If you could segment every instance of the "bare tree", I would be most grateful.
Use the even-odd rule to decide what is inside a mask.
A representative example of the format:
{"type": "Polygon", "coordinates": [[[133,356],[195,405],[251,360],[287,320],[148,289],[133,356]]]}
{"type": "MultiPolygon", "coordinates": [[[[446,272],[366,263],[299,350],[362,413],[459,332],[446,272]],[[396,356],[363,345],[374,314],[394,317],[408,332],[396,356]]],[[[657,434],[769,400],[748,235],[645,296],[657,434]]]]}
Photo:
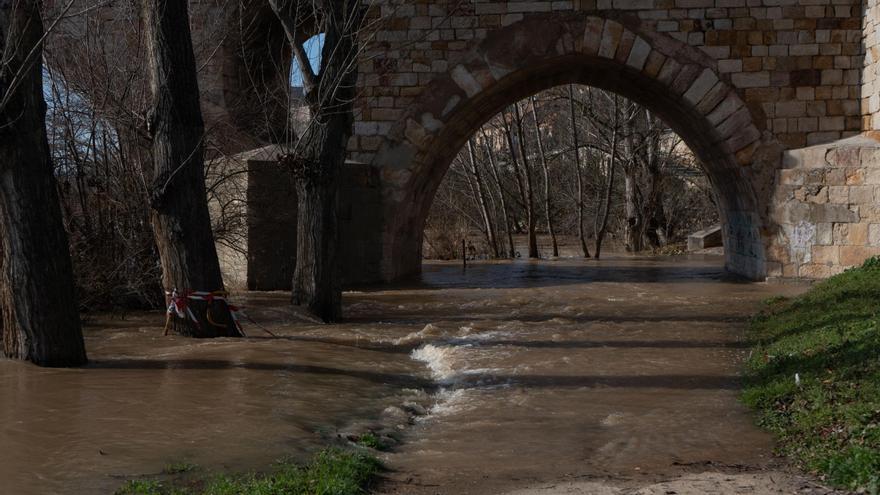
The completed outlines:
{"type": "Polygon", "coordinates": [[[187,0],[143,0],[144,17],[148,34],[150,79],[153,93],[153,105],[148,124],[151,137],[154,168],[154,180],[151,193],[152,222],[163,269],[163,283],[167,291],[178,291],[169,300],[182,298],[181,304],[194,307],[182,312],[184,318],[175,318],[177,330],[200,337],[241,336],[240,332],[222,295],[224,288],[212,232],[206,197],[204,170],[204,145],[205,131],[200,107],[196,68],[190,32],[187,0]],[[189,297],[191,292],[206,293],[203,299],[189,297]]]}
{"type": "Polygon", "coordinates": [[[470,177],[469,184],[472,184],[472,192],[475,202],[479,208],[484,225],[484,232],[493,257],[497,258],[499,254],[494,225],[490,213],[486,189],[479,166],[472,138],[467,143],[470,177]]]}
{"type": "Polygon", "coordinates": [[[87,359],[80,325],[67,239],[63,227],[45,127],[45,106],[41,66],[44,31],[39,1],[31,0],[0,1],[0,42],[3,56],[0,68],[0,201],[0,309],[0,334],[3,354],[10,358],[27,360],[43,366],[74,366],[84,364],[87,359]]]}
{"type": "Polygon", "coordinates": [[[489,169],[498,194],[502,218],[508,240],[508,256],[513,259],[516,255],[515,245],[513,239],[513,229],[511,221],[511,216],[506,198],[505,190],[501,179],[495,154],[492,148],[491,140],[486,132],[485,127],[482,127],[480,132],[486,153],[489,169]]]}
{"type": "Polygon", "coordinates": [[[577,212],[577,227],[578,237],[584,258],[591,258],[586,240],[585,227],[585,209],[586,211],[584,180],[581,161],[580,143],[575,106],[574,85],[570,84],[568,88],[569,117],[570,117],[572,140],[572,146],[574,154],[574,173],[576,180],[577,187],[575,201],[577,212]]]}
{"type": "Polygon", "coordinates": [[[306,306],[309,312],[325,322],[338,321],[341,317],[341,286],[338,258],[339,245],[338,218],[338,201],[341,171],[345,162],[354,119],[353,110],[358,72],[357,65],[365,12],[361,0],[318,0],[311,2],[299,2],[291,0],[270,0],[270,4],[283,25],[287,39],[302,74],[306,102],[311,114],[311,120],[297,141],[289,144],[293,150],[279,160],[291,169],[295,177],[298,200],[297,260],[293,281],[293,304],[306,306]],[[322,33],[324,38],[319,72],[314,72],[304,46],[305,39],[312,33],[322,33]]]}
{"type": "Polygon", "coordinates": [[[509,124],[507,113],[503,112],[503,125],[516,178],[517,187],[520,193],[521,204],[525,210],[528,240],[528,258],[539,258],[537,243],[533,180],[531,165],[526,151],[525,136],[523,132],[521,111],[518,102],[513,105],[513,127],[509,124]]]}
{"type": "MultiPolygon", "coordinates": [[[[580,251],[589,257],[588,238],[601,252],[629,246],[628,212],[642,218],[634,235],[648,248],[655,250],[665,247],[667,242],[677,243],[668,252],[680,252],[684,230],[703,228],[717,222],[718,216],[707,178],[700,173],[698,161],[677,135],[644,108],[612,93],[590,88],[579,89],[568,86],[551,89],[519,103],[532,106],[525,122],[517,129],[513,108],[508,108],[491,119],[477,131],[475,143],[462,149],[452,163],[428,218],[429,253],[438,253],[439,239],[468,237],[479,231],[485,238],[485,252],[493,251],[487,233],[486,213],[497,224],[496,239],[502,245],[513,246],[513,233],[527,233],[529,214],[528,184],[522,163],[522,156],[545,171],[534,179],[539,198],[533,205],[533,218],[549,214],[547,233],[557,237],[560,252],[567,236],[575,237],[580,251]],[[474,178],[474,163],[483,174],[489,192],[485,207],[481,205],[474,178]],[[593,231],[589,239],[585,222],[588,217],[592,219],[593,231]],[[502,241],[501,225],[506,226],[507,242],[502,241]],[[571,166],[561,166],[558,160],[566,160],[571,166]],[[454,236],[443,231],[454,227],[454,236]]],[[[450,243],[446,257],[455,247],[450,243]]]]}
{"type": "Polygon", "coordinates": [[[554,228],[552,215],[553,211],[551,199],[551,177],[549,164],[537,112],[537,99],[533,95],[530,100],[537,146],[538,155],[540,159],[544,177],[544,188],[545,216],[549,234],[551,238],[553,257],[559,257],[559,251],[557,237],[554,228]]]}
{"type": "Polygon", "coordinates": [[[662,197],[664,182],[662,172],[662,168],[670,156],[671,150],[679,141],[666,139],[664,144],[663,136],[668,134],[668,129],[646,109],[639,109],[634,114],[634,118],[627,125],[625,144],[626,158],[624,162],[624,171],[625,175],[626,243],[628,251],[638,252],[648,248],[657,249],[665,243],[666,237],[664,226],[666,222],[663,208],[662,197]]]}
{"type": "Polygon", "coordinates": [[[611,96],[611,116],[610,135],[606,135],[607,148],[605,153],[607,157],[603,162],[604,188],[603,195],[599,202],[594,220],[595,226],[595,258],[600,259],[602,246],[607,230],[613,195],[612,196],[615,180],[615,173],[617,168],[618,150],[620,135],[620,97],[615,94],[611,96]]]}

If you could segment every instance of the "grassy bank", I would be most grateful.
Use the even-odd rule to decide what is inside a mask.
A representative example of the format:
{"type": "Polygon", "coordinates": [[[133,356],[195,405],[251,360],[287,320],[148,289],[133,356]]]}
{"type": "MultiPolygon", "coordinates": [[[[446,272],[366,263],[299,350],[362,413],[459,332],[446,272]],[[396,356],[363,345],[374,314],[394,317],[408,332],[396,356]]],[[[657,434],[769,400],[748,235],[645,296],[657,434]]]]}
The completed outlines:
{"type": "MultiPolygon", "coordinates": [[[[148,480],[130,480],[117,491],[116,495],[355,495],[366,493],[381,469],[380,461],[365,452],[337,449],[327,449],[317,454],[308,464],[302,465],[290,462],[280,462],[268,473],[263,474],[200,476],[196,473],[188,473],[172,481],[148,480]]],[[[166,474],[178,474],[182,472],[170,473],[166,467],[166,474]]]]}
{"type": "Polygon", "coordinates": [[[781,452],[835,485],[852,489],[862,489],[876,493],[880,484],[880,258],[873,258],[863,266],[819,283],[804,295],[790,300],[780,298],[767,301],[765,310],[751,321],[750,336],[755,346],[749,360],[744,401],[758,411],[760,424],[778,434],[781,452]]]}

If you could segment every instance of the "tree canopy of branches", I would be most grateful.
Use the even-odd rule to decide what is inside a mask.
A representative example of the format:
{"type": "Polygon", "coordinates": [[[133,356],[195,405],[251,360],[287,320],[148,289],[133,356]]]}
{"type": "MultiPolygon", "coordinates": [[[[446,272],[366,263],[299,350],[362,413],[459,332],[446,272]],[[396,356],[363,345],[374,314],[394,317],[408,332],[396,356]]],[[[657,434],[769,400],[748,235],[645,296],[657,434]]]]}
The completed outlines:
{"type": "Polygon", "coordinates": [[[450,258],[456,256],[461,239],[480,235],[483,255],[490,257],[538,256],[537,232],[547,233],[550,254],[559,256],[559,235],[574,238],[581,257],[601,256],[604,239],[611,237],[613,248],[635,252],[664,249],[667,245],[680,243],[689,232],[720,221],[708,179],[702,173],[700,163],[674,132],[646,108],[610,92],[570,84],[548,90],[511,106],[485,123],[455,158],[435,198],[425,229],[425,250],[427,257],[450,258]],[[521,253],[514,236],[523,235],[525,247],[521,253]]]}

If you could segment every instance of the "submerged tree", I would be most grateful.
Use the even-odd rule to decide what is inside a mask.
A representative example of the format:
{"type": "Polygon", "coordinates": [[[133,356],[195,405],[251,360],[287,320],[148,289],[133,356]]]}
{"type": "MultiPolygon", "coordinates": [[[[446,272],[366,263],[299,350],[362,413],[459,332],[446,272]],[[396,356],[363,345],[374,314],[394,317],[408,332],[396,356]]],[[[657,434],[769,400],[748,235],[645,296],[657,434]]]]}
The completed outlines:
{"type": "Polygon", "coordinates": [[[81,330],[67,239],[62,223],[59,201],[53,176],[45,125],[46,104],[44,100],[41,64],[44,32],[39,1],[32,0],[0,1],[0,47],[3,56],[0,67],[0,238],[0,297],[2,352],[7,357],[26,360],[45,366],[72,366],[84,364],[87,360],[81,330]]]}
{"type": "Polygon", "coordinates": [[[142,0],[148,40],[148,56],[153,97],[153,107],[148,124],[152,140],[154,179],[151,194],[152,222],[163,270],[163,283],[166,291],[177,291],[176,298],[170,294],[169,302],[175,303],[182,316],[176,320],[178,330],[199,337],[240,336],[240,332],[222,295],[223,283],[206,200],[204,169],[204,125],[201,113],[195,61],[189,27],[188,4],[186,0],[142,0]]]}
{"type": "Polygon", "coordinates": [[[311,2],[299,2],[292,0],[270,0],[270,4],[283,25],[287,39],[302,75],[305,101],[312,117],[294,143],[287,143],[290,150],[279,160],[293,172],[298,198],[298,220],[296,265],[292,286],[292,302],[297,305],[304,305],[310,313],[327,323],[341,319],[341,284],[339,266],[338,202],[341,173],[347,154],[347,144],[351,136],[354,118],[353,111],[358,73],[358,60],[365,14],[361,0],[318,0],[311,2]],[[319,71],[314,71],[303,43],[313,33],[323,33],[323,44],[319,71]]]}

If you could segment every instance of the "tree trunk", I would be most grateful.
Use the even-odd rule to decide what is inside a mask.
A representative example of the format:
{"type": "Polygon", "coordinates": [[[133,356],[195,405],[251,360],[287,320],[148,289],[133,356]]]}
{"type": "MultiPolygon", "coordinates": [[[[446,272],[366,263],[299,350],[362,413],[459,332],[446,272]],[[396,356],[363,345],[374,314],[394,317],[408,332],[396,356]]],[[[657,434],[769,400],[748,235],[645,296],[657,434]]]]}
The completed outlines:
{"type": "Polygon", "coordinates": [[[636,253],[642,251],[644,246],[642,241],[644,232],[643,220],[641,214],[641,210],[637,196],[637,179],[634,172],[634,166],[624,167],[625,183],[625,237],[626,247],[628,251],[636,253]]]}
{"type": "Polygon", "coordinates": [[[475,183],[474,187],[476,195],[475,199],[481,214],[485,227],[486,239],[494,258],[499,258],[498,246],[494,227],[489,210],[486,197],[487,195],[486,189],[477,163],[475,151],[472,138],[467,145],[469,154],[470,166],[469,172],[473,177],[475,183]]]}
{"type": "MultiPolygon", "coordinates": [[[[297,187],[299,202],[297,236],[297,261],[293,279],[292,304],[305,306],[308,311],[325,322],[335,322],[341,320],[341,286],[337,253],[338,247],[338,222],[339,170],[333,171],[328,168],[321,180],[298,178],[297,187]]],[[[335,151],[340,156],[334,159],[322,153],[321,158],[325,164],[337,159],[342,164],[345,159],[345,146],[338,146],[335,151]]]]}
{"type": "Polygon", "coordinates": [[[270,0],[270,5],[283,25],[288,41],[302,71],[305,95],[313,120],[295,145],[294,152],[281,159],[291,169],[297,185],[298,199],[297,261],[293,279],[292,304],[304,305],[311,314],[328,323],[341,320],[341,284],[338,257],[338,201],[341,172],[345,162],[354,119],[353,108],[356,92],[359,38],[364,12],[360,0],[323,0],[304,6],[292,0],[270,0]],[[317,30],[324,34],[320,72],[314,74],[303,44],[306,37],[300,29],[305,11],[315,20],[317,30]]]}
{"type": "Polygon", "coordinates": [[[75,366],[85,364],[87,360],[80,324],[67,237],[63,227],[57,189],[53,173],[45,125],[46,104],[43,98],[42,49],[39,45],[43,32],[39,2],[31,0],[0,3],[0,45],[3,57],[0,68],[0,208],[0,336],[2,340],[2,354],[9,358],[27,360],[42,366],[75,366]]]}
{"type": "Polygon", "coordinates": [[[661,169],[661,155],[660,132],[658,132],[656,120],[646,111],[646,118],[650,132],[645,161],[646,165],[646,184],[645,189],[647,193],[642,214],[644,220],[641,234],[643,241],[653,248],[659,248],[666,244],[666,238],[664,225],[666,224],[662,199],[663,191],[663,177],[661,169]]]}
{"type": "MultiPolygon", "coordinates": [[[[153,109],[149,120],[154,168],[154,181],[151,193],[151,218],[163,271],[163,284],[167,292],[177,291],[182,297],[193,291],[223,293],[223,283],[213,237],[205,190],[204,165],[204,126],[201,113],[195,63],[189,27],[187,0],[143,0],[144,16],[147,31],[149,68],[153,98],[153,109]]],[[[192,319],[174,318],[176,331],[198,337],[241,336],[226,303],[222,300],[196,302],[184,300],[192,309],[192,319]]]]}
{"type": "Polygon", "coordinates": [[[504,224],[508,240],[508,254],[510,258],[515,258],[516,253],[513,239],[511,222],[503,186],[498,169],[494,153],[489,142],[489,139],[485,131],[482,131],[483,139],[490,167],[490,171],[498,191],[501,210],[504,224]]]}
{"type": "Polygon", "coordinates": [[[615,176],[616,167],[619,129],[618,128],[618,114],[619,110],[618,105],[619,98],[616,94],[613,98],[613,122],[612,135],[610,145],[610,156],[608,162],[608,168],[606,176],[607,181],[604,193],[604,198],[597,212],[595,248],[595,258],[600,259],[602,243],[607,230],[607,222],[609,217],[615,176]]]}
{"type": "Polygon", "coordinates": [[[532,96],[531,101],[531,106],[537,141],[539,154],[544,177],[544,195],[546,220],[550,237],[551,237],[553,256],[558,258],[559,252],[557,238],[554,229],[552,218],[552,210],[550,186],[550,173],[543,140],[537,114],[536,105],[536,97],[532,96]]]}
{"type": "Polygon", "coordinates": [[[528,217],[529,203],[526,182],[523,176],[522,168],[520,165],[516,149],[515,141],[512,128],[508,121],[507,110],[502,113],[503,121],[504,133],[510,154],[511,163],[519,197],[519,202],[528,217]]]}
{"type": "Polygon", "coordinates": [[[569,85],[569,108],[571,123],[572,136],[573,140],[575,172],[577,188],[577,198],[576,198],[578,229],[578,236],[584,258],[590,258],[590,253],[587,244],[584,224],[585,222],[585,211],[584,186],[580,155],[580,145],[576,119],[575,115],[574,94],[574,85],[569,85]]]}
{"type": "Polygon", "coordinates": [[[518,137],[518,149],[523,170],[526,200],[526,205],[529,258],[535,259],[539,258],[539,253],[537,244],[535,211],[534,202],[534,192],[532,172],[531,166],[526,151],[525,142],[525,134],[522,127],[522,115],[519,107],[519,103],[514,103],[516,132],[518,137]]]}

